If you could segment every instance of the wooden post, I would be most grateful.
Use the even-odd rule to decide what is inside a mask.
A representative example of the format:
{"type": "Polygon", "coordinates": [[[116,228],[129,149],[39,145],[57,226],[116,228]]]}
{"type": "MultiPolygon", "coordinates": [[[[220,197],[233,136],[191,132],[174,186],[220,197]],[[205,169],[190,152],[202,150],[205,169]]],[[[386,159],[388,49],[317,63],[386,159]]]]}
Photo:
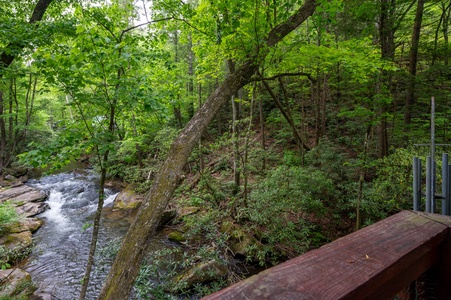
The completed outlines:
{"type": "Polygon", "coordinates": [[[437,286],[437,295],[438,299],[451,299],[451,240],[451,231],[449,231],[447,240],[443,243],[441,251],[440,259],[438,263],[438,268],[439,272],[437,286]]]}

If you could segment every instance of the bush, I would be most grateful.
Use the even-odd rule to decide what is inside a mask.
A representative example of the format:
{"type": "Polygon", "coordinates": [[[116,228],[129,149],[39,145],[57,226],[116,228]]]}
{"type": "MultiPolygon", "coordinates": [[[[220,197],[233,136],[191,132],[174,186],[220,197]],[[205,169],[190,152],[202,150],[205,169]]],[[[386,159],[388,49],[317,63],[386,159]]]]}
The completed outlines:
{"type": "Polygon", "coordinates": [[[363,201],[361,206],[363,223],[370,224],[397,212],[404,209],[412,209],[412,197],[413,193],[412,186],[413,179],[412,166],[412,157],[416,155],[409,149],[399,148],[394,151],[394,153],[377,161],[376,163],[377,171],[377,177],[370,189],[368,197],[363,201]]]}
{"type": "Polygon", "coordinates": [[[2,202],[4,203],[0,203],[0,232],[4,231],[6,226],[9,224],[18,220],[18,216],[13,206],[8,202],[2,202]]]}
{"type": "Polygon", "coordinates": [[[252,192],[243,213],[244,217],[262,229],[260,240],[267,246],[265,249],[266,253],[255,253],[257,259],[263,265],[265,259],[277,261],[281,255],[290,257],[306,252],[310,247],[310,236],[315,234],[315,227],[312,220],[325,213],[325,205],[333,194],[334,190],[333,182],[321,171],[308,168],[281,166],[270,171],[267,178],[257,186],[252,192]]]}

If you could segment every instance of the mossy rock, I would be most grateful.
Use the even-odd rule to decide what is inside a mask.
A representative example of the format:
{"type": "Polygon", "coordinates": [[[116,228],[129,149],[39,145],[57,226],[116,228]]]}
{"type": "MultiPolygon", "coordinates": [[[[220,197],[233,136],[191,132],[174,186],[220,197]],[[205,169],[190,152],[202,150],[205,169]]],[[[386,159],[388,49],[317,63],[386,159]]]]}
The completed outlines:
{"type": "Polygon", "coordinates": [[[5,226],[5,231],[11,233],[18,233],[26,231],[31,231],[32,233],[36,231],[43,225],[43,221],[41,219],[35,218],[23,218],[16,222],[13,222],[5,226]]]}
{"type": "Polygon", "coordinates": [[[226,276],[228,272],[227,266],[215,260],[211,260],[206,262],[200,262],[184,272],[182,275],[176,277],[174,281],[178,285],[182,285],[186,288],[190,288],[197,284],[202,283],[206,283],[218,280],[226,276]]]}
{"type": "Polygon", "coordinates": [[[221,224],[220,228],[219,229],[221,233],[225,233],[229,234],[232,233],[234,226],[234,225],[233,221],[229,220],[224,220],[221,224]]]}
{"type": "Polygon", "coordinates": [[[168,238],[170,241],[179,242],[185,242],[187,240],[185,236],[182,232],[178,231],[173,231],[167,234],[168,238]]]}
{"type": "Polygon", "coordinates": [[[25,249],[31,246],[32,244],[32,235],[31,231],[23,231],[25,232],[15,233],[9,234],[0,238],[0,245],[4,245],[4,246],[9,248],[10,249],[25,249]]]}
{"type": "Polygon", "coordinates": [[[14,269],[0,270],[0,299],[29,299],[29,296],[34,292],[36,288],[32,282],[30,274],[20,269],[16,268],[14,269]]]}
{"type": "Polygon", "coordinates": [[[191,215],[197,213],[200,209],[199,207],[195,206],[185,206],[187,207],[182,207],[178,209],[178,217],[181,218],[185,216],[191,215]]]}
{"type": "Polygon", "coordinates": [[[143,195],[138,194],[129,186],[120,192],[114,201],[113,208],[113,210],[134,210],[138,208],[142,203],[144,199],[143,195]]]}
{"type": "Polygon", "coordinates": [[[249,248],[259,249],[263,249],[263,245],[251,234],[247,232],[238,226],[234,226],[234,227],[230,234],[229,247],[235,256],[236,255],[247,256],[247,252],[249,248]]]}

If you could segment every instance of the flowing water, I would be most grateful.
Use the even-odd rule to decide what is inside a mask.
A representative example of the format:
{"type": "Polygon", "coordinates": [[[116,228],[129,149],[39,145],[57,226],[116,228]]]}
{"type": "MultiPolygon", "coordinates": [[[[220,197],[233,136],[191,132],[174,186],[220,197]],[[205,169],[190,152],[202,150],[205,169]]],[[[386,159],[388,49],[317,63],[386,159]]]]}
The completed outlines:
{"type": "MultiPolygon", "coordinates": [[[[89,251],[92,229],[85,225],[92,223],[98,202],[98,176],[88,172],[82,175],[74,172],[69,172],[43,177],[38,180],[30,180],[28,184],[46,191],[49,196],[47,202],[51,208],[37,216],[46,222],[33,236],[35,247],[25,268],[31,275],[37,286],[44,292],[49,293],[56,299],[66,300],[77,299],[81,286],[80,281],[84,274],[89,251]]],[[[102,218],[99,240],[98,249],[115,239],[121,238],[126,232],[129,224],[125,221],[109,221],[102,218]]],[[[95,299],[107,274],[108,266],[94,266],[86,299],[95,299]]],[[[106,190],[105,206],[110,206],[117,195],[117,191],[106,190]]],[[[164,247],[165,241],[161,238],[155,238],[152,248],[156,249],[164,247]]]]}

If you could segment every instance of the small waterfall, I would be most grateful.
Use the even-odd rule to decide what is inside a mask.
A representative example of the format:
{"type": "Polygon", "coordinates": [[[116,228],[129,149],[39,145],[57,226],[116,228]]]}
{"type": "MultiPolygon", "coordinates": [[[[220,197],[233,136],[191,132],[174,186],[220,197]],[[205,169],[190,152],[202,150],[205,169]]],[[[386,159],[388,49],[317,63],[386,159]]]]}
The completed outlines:
{"type": "MultiPolygon", "coordinates": [[[[42,177],[38,180],[30,180],[28,184],[47,191],[49,195],[48,202],[50,209],[37,216],[45,221],[44,226],[40,228],[34,236],[35,247],[25,268],[31,275],[37,286],[44,292],[52,294],[55,298],[65,300],[78,299],[81,284],[80,283],[84,273],[88,256],[92,230],[87,224],[92,223],[98,202],[98,176],[91,173],[80,175],[73,172],[42,177]]],[[[102,221],[100,231],[98,250],[109,243],[107,242],[123,237],[128,227],[127,222],[102,221]]],[[[109,266],[99,266],[95,265],[91,278],[86,299],[95,299],[106,276],[109,266]]],[[[104,206],[112,205],[118,191],[106,190],[106,197],[104,206]]],[[[160,239],[155,239],[156,247],[164,247],[164,241],[160,239]]]]}

